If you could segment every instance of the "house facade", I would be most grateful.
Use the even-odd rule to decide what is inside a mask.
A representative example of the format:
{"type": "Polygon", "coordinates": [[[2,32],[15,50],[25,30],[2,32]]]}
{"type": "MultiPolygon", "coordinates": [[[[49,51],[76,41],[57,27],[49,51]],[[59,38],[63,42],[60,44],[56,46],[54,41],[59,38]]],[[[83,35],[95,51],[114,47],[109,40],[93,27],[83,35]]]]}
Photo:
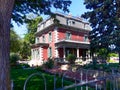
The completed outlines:
{"type": "Polygon", "coordinates": [[[35,44],[32,45],[32,50],[31,48],[32,55],[32,59],[30,63],[32,65],[40,65],[45,61],[47,61],[50,57],[55,59],[57,60],[61,60],[66,61],[66,58],[69,53],[74,54],[77,58],[78,59],[85,58],[89,58],[89,48],[90,43],[88,39],[88,34],[91,29],[91,28],[88,22],[83,21],[83,19],[79,17],[74,17],[70,15],[67,15],[59,13],[54,13],[56,14],[56,18],[55,19],[50,17],[39,24],[38,27],[37,31],[35,35],[36,35],[36,40],[35,44]]]}

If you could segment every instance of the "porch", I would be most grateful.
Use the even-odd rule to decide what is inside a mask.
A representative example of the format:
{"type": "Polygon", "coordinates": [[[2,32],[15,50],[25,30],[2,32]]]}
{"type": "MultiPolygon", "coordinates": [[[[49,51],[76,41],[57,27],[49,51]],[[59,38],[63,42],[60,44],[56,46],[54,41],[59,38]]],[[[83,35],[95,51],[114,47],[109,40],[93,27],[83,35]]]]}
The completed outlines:
{"type": "Polygon", "coordinates": [[[71,40],[65,40],[67,39],[63,40],[58,41],[60,42],[55,43],[56,51],[57,49],[57,55],[56,53],[57,56],[56,61],[60,62],[67,63],[66,56],[67,58],[68,54],[74,54],[76,57],[76,61],[75,59],[76,64],[79,64],[83,65],[89,63],[90,63],[91,60],[89,48],[89,42],[83,42],[71,40]]]}

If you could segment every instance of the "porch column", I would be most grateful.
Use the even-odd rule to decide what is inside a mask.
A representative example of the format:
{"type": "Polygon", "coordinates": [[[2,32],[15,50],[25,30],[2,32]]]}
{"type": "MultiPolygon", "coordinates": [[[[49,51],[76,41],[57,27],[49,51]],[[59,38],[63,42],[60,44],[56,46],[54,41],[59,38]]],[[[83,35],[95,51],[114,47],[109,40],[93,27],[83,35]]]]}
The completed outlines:
{"type": "Polygon", "coordinates": [[[65,52],[65,47],[63,47],[63,54],[64,62],[66,57],[65,52]]]}
{"type": "Polygon", "coordinates": [[[79,48],[77,48],[77,57],[79,60],[79,48]]]}
{"type": "Polygon", "coordinates": [[[56,46],[55,51],[55,57],[58,58],[59,56],[58,52],[58,48],[56,46]]]}

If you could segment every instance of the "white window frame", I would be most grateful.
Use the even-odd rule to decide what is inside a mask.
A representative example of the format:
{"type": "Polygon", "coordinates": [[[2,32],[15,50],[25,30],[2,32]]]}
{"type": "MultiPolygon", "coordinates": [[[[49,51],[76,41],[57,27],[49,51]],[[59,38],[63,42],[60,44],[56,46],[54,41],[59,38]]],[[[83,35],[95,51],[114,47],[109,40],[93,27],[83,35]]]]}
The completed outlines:
{"type": "Polygon", "coordinates": [[[85,34],[84,37],[84,42],[87,42],[88,40],[88,35],[85,34]]]}
{"type": "Polygon", "coordinates": [[[42,38],[42,42],[45,43],[45,35],[43,35],[42,38]]]}
{"type": "Polygon", "coordinates": [[[48,39],[49,42],[52,42],[52,32],[49,32],[48,39]],[[50,35],[51,35],[51,36],[50,37],[50,35]]]}
{"type": "Polygon", "coordinates": [[[66,34],[66,39],[69,40],[71,39],[71,32],[67,31],[66,34]],[[68,35],[69,35],[69,36],[68,37],[68,35]]]}

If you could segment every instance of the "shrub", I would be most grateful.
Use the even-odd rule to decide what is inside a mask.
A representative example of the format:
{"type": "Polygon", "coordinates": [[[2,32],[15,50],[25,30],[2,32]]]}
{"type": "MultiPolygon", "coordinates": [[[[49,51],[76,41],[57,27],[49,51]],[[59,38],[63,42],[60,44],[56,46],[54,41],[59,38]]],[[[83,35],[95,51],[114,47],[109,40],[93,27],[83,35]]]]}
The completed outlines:
{"type": "Polygon", "coordinates": [[[70,64],[75,64],[76,56],[73,54],[68,54],[67,59],[70,64]]]}
{"type": "Polygon", "coordinates": [[[19,55],[15,53],[11,53],[10,56],[10,64],[12,65],[16,65],[18,60],[20,59],[19,55]]]}
{"type": "Polygon", "coordinates": [[[114,53],[110,53],[109,52],[108,57],[118,57],[118,54],[114,53]]]}
{"type": "Polygon", "coordinates": [[[47,61],[47,63],[46,61],[44,65],[45,67],[46,68],[50,69],[53,68],[54,64],[54,61],[53,60],[49,58],[47,61]]]}

